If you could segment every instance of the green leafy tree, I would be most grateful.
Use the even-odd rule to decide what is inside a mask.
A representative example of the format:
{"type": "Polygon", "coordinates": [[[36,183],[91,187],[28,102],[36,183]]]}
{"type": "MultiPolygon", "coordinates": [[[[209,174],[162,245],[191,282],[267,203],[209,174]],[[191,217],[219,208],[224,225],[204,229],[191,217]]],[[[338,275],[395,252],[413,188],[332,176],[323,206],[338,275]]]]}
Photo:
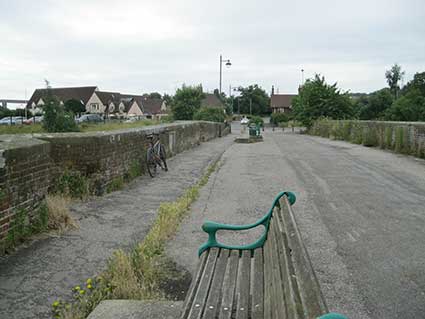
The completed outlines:
{"type": "Polygon", "coordinates": [[[249,86],[245,88],[243,87],[239,87],[238,90],[240,92],[240,96],[237,99],[240,101],[237,101],[241,113],[259,115],[266,114],[268,111],[270,103],[270,99],[265,90],[264,90],[256,84],[249,86]]]}
{"type": "Polygon", "coordinates": [[[392,104],[394,99],[392,94],[388,87],[364,96],[360,97],[355,104],[356,111],[358,119],[366,120],[383,119],[385,112],[392,104]]]}
{"type": "Polygon", "coordinates": [[[189,86],[183,85],[182,88],[178,88],[173,98],[171,109],[175,120],[192,120],[194,115],[196,111],[200,109],[202,99],[206,96],[205,95],[202,90],[202,85],[194,86],[189,86]]]}
{"type": "Polygon", "coordinates": [[[64,105],[64,107],[67,112],[71,112],[76,115],[78,115],[85,112],[86,110],[85,106],[82,102],[75,99],[71,99],[67,101],[66,101],[64,105]]]}
{"type": "Polygon", "coordinates": [[[46,79],[46,84],[47,88],[46,93],[43,98],[43,100],[45,103],[43,107],[44,112],[43,125],[44,129],[49,132],[66,132],[79,131],[79,129],[75,122],[73,113],[66,112],[64,108],[60,103],[58,99],[53,95],[48,81],[46,79]]]}
{"type": "Polygon", "coordinates": [[[167,106],[172,104],[172,98],[174,98],[170,95],[165,93],[163,96],[163,100],[165,101],[167,106]]]}
{"type": "Polygon", "coordinates": [[[391,91],[394,95],[394,98],[397,99],[400,88],[398,84],[404,76],[405,72],[401,70],[401,66],[396,63],[391,68],[391,69],[386,71],[385,74],[386,79],[391,91]]]}
{"type": "Polygon", "coordinates": [[[412,89],[406,94],[397,99],[385,113],[385,119],[395,121],[425,121],[425,96],[420,93],[422,92],[418,89],[412,89]]]}
{"type": "Polygon", "coordinates": [[[156,92],[152,92],[150,93],[146,93],[142,95],[143,97],[152,98],[161,99],[162,97],[160,93],[156,92]]]}
{"type": "Polygon", "coordinates": [[[270,123],[277,125],[280,123],[288,122],[291,118],[291,115],[287,113],[272,113],[270,119],[270,123]]]}
{"type": "Polygon", "coordinates": [[[403,88],[401,92],[403,94],[405,94],[412,90],[418,90],[422,96],[425,96],[425,72],[420,72],[422,73],[416,73],[414,76],[413,80],[409,81],[403,88]]]}
{"type": "Polygon", "coordinates": [[[353,115],[353,105],[347,92],[342,92],[337,88],[337,84],[330,85],[325,82],[325,78],[317,74],[313,79],[308,79],[299,91],[299,95],[293,99],[293,111],[296,119],[300,121],[304,125],[308,127],[312,125],[313,121],[321,117],[326,117],[334,119],[342,119],[351,118],[353,115]]]}
{"type": "Polygon", "coordinates": [[[225,120],[225,113],[223,108],[212,108],[202,107],[195,113],[193,119],[196,120],[202,120],[207,121],[218,122],[223,123],[225,120]]]}

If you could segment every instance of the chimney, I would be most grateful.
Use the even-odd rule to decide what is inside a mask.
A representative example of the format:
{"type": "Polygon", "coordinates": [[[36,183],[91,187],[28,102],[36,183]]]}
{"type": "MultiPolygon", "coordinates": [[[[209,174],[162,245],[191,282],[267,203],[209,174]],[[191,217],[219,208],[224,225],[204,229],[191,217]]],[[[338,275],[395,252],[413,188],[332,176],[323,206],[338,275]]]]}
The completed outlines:
{"type": "Polygon", "coordinates": [[[272,85],[272,88],[271,95],[274,95],[274,85],[272,85]]]}

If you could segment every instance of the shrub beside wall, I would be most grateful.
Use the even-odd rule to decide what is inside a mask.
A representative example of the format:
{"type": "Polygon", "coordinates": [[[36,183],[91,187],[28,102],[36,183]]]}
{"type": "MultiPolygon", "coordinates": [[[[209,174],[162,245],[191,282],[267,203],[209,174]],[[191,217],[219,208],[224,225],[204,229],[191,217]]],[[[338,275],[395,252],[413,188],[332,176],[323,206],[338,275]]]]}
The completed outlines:
{"type": "Polygon", "coordinates": [[[155,132],[160,134],[160,138],[166,149],[168,157],[189,149],[200,143],[220,136],[229,132],[223,123],[199,122],[183,122],[175,124],[166,124],[148,127],[106,132],[38,134],[33,138],[24,135],[2,136],[0,143],[0,250],[8,235],[13,242],[34,225],[40,224],[40,208],[48,192],[55,192],[76,198],[84,198],[90,194],[101,195],[121,188],[124,182],[133,179],[144,172],[146,152],[148,141],[145,135],[155,132]],[[18,232],[24,228],[25,232],[18,232]]]}
{"type": "Polygon", "coordinates": [[[418,157],[425,158],[425,123],[421,122],[395,122],[373,121],[337,120],[322,119],[315,122],[309,131],[309,134],[339,140],[344,140],[353,143],[371,147],[379,147],[383,149],[388,149],[400,153],[413,155],[418,157]]]}

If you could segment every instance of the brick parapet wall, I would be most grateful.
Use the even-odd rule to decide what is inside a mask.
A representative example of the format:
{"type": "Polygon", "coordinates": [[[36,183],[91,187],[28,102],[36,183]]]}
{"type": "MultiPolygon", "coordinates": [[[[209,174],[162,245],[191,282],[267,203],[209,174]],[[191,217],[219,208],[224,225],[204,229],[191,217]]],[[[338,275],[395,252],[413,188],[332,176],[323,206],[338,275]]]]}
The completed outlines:
{"type": "Polygon", "coordinates": [[[49,190],[53,189],[57,179],[65,169],[78,171],[88,179],[96,194],[102,194],[111,182],[118,177],[124,177],[128,174],[130,167],[136,163],[144,170],[148,141],[146,135],[153,133],[158,133],[169,157],[200,144],[200,143],[229,133],[229,129],[222,124],[207,122],[178,122],[176,123],[116,131],[81,133],[36,134],[32,136],[0,136],[0,241],[5,238],[12,221],[17,210],[21,208],[26,210],[30,218],[49,190]]]}

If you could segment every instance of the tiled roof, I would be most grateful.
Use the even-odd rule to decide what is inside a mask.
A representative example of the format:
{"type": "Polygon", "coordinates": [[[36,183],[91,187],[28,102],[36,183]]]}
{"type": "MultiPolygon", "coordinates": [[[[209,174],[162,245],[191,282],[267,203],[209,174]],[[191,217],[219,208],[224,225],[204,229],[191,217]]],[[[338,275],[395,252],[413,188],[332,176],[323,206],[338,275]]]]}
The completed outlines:
{"type": "Polygon", "coordinates": [[[270,104],[271,108],[292,108],[292,99],[298,95],[294,94],[272,94],[271,97],[270,104]]]}
{"type": "Polygon", "coordinates": [[[219,108],[220,107],[224,108],[225,106],[221,100],[214,94],[209,93],[205,93],[205,97],[201,102],[201,107],[215,108],[219,108]]]}
{"type": "MultiPolygon", "coordinates": [[[[97,86],[90,86],[86,87],[78,87],[56,88],[50,88],[52,94],[62,101],[65,102],[71,99],[75,99],[82,102],[86,104],[90,98],[97,89],[97,86]]],[[[27,104],[28,108],[33,102],[37,103],[41,97],[42,98],[47,92],[47,89],[36,89],[27,104]]]]}

